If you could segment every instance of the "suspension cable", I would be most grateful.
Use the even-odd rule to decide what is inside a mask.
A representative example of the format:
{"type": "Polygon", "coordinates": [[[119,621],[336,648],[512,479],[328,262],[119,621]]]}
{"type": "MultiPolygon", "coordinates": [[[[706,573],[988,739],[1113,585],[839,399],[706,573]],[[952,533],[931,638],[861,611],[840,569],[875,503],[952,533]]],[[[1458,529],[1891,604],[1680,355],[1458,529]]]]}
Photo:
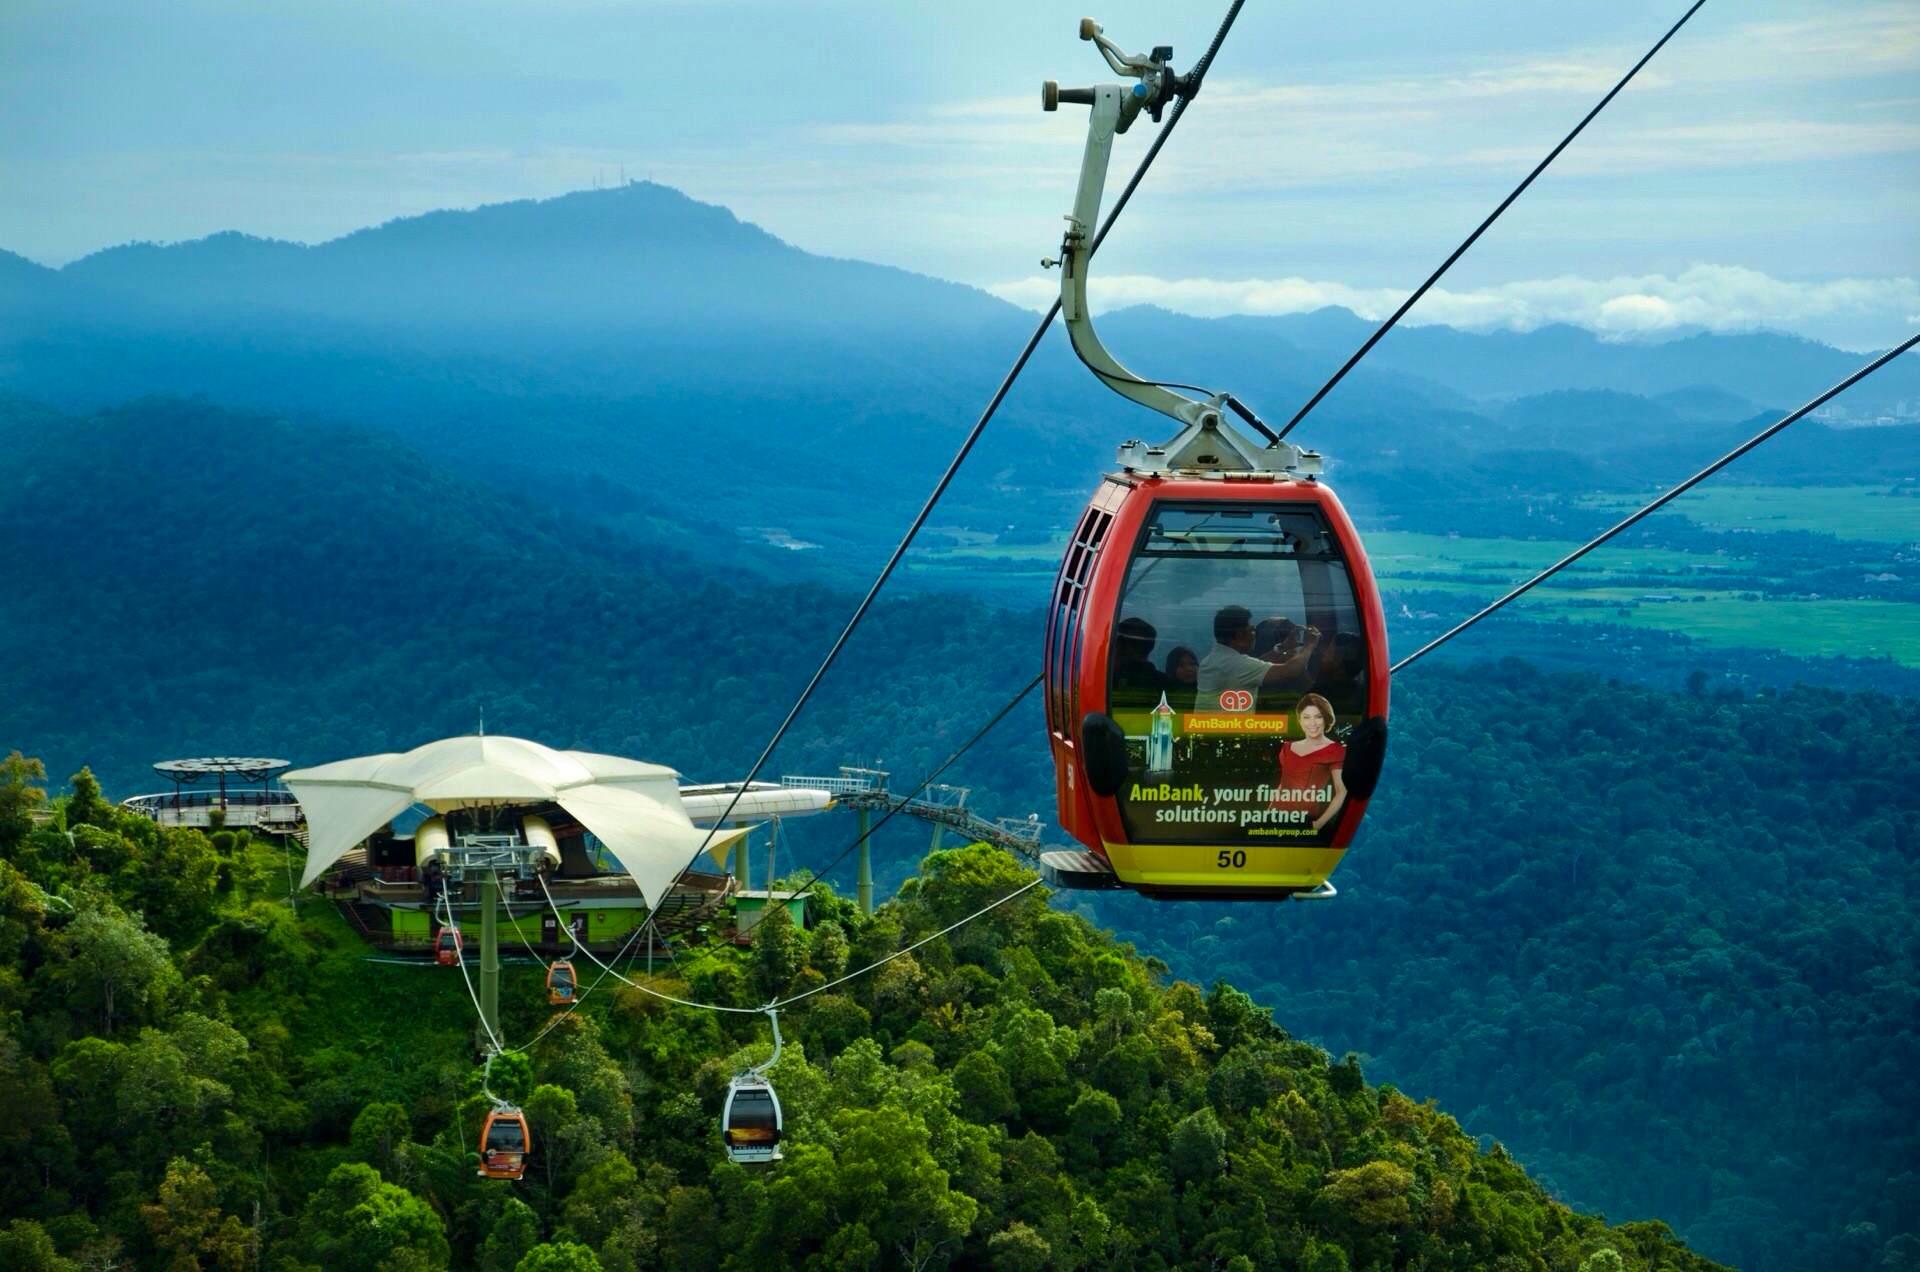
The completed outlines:
{"type": "MultiPolygon", "coordinates": [[[[541,1030],[526,1042],[509,1050],[520,1052],[528,1051],[577,1011],[586,998],[606,979],[607,972],[603,971],[594,981],[583,990],[577,992],[566,1011],[555,1014],[541,1030]]],[[[645,929],[637,926],[629,934],[627,940],[614,955],[616,961],[623,956],[645,929]]],[[[556,918],[562,917],[556,911],[556,918]]]]}
{"type": "MultiPolygon", "coordinates": [[[[923,792],[1020,704],[1042,681],[1044,675],[1037,675],[1021,689],[988,721],[937,767],[927,774],[918,785],[899,802],[891,806],[874,822],[824,867],[811,872],[806,883],[783,899],[782,906],[809,894],[825,875],[831,873],[853,850],[870,841],[872,835],[923,792]]],[[[770,889],[774,881],[769,880],[770,889]]]]}
{"type": "Polygon", "coordinates": [[[1346,361],[1339,369],[1293,416],[1280,430],[1279,437],[1283,438],[1337,386],[1350,372],[1530,186],[1697,12],[1706,0],[1694,0],[1693,4],[1653,46],[1626,73],[1555,147],[1533,169],[1441,264],[1346,361]]]}
{"type": "MultiPolygon", "coordinates": [[[[621,973],[610,964],[600,959],[570,928],[565,927],[575,949],[601,968],[605,974],[609,974],[633,988],[665,1001],[688,1007],[715,1011],[748,1014],[760,1014],[761,1008],[745,1008],[703,1003],[674,996],[638,983],[621,973]]],[[[558,905],[542,877],[540,882],[549,904],[559,918],[558,905]]]]}
{"type": "Polygon", "coordinates": [[[1040,885],[1043,879],[1036,877],[1026,883],[960,920],[874,962],[829,982],[777,1000],[770,1005],[776,1008],[785,1007],[864,975],[964,926],[1040,885]]]}
{"type": "Polygon", "coordinates": [[[449,894],[443,888],[441,897],[447,921],[446,926],[453,928],[456,934],[456,959],[468,992],[493,1052],[498,1052],[504,1049],[485,1013],[466,967],[464,944],[464,935],[453,918],[449,894]]]}
{"type": "Polygon", "coordinates": [[[1468,629],[1683,494],[1920,343],[1920,334],[1915,335],[1862,367],[1624,519],[1396,663],[1390,669],[1394,674],[1468,629]]]}
{"type": "MultiPolygon", "coordinates": [[[[607,972],[603,971],[590,985],[576,994],[566,1011],[555,1014],[543,1028],[526,1042],[514,1047],[497,1046],[497,1053],[523,1053],[535,1046],[576,1011],[584,1001],[606,978],[607,972]]],[[[614,956],[617,962],[645,929],[637,927],[629,935],[626,942],[614,956]]],[[[479,1015],[479,1002],[474,996],[474,1005],[479,1015]]],[[[555,907],[556,918],[564,918],[555,907]]],[[[484,1014],[481,1018],[484,1026],[484,1014]]]]}
{"type": "MultiPolygon", "coordinates": [[[[776,998],[759,1007],[748,1008],[694,1001],[669,994],[633,980],[602,961],[574,936],[574,945],[606,971],[632,988],[656,998],[685,1007],[724,1013],[756,1015],[772,1012],[864,975],[972,922],[1040,885],[1042,880],[1038,876],[961,919],[871,963],[829,982],[783,998],[776,998]]],[[[554,904],[549,891],[548,902],[554,904]]]]}
{"type": "Polygon", "coordinates": [[[508,897],[507,890],[501,887],[497,869],[491,871],[497,894],[513,928],[517,938],[530,955],[547,971],[551,973],[551,965],[539,955],[520,928],[518,919],[514,914],[508,897]]]}
{"type": "MultiPolygon", "coordinates": [[[[1062,306],[1057,296],[1037,325],[866,594],[715,823],[714,832],[723,827],[741,797],[765,765],[848,642],[963,465],[1062,306]]],[[[1096,253],[1199,90],[1206,73],[1246,0],[1233,0],[1208,49],[1188,74],[1186,92],[1177,99],[1167,122],[1157,134],[1086,250],[1089,258],[1096,253]]],[[[673,881],[675,886],[711,844],[712,830],[673,881]]]]}

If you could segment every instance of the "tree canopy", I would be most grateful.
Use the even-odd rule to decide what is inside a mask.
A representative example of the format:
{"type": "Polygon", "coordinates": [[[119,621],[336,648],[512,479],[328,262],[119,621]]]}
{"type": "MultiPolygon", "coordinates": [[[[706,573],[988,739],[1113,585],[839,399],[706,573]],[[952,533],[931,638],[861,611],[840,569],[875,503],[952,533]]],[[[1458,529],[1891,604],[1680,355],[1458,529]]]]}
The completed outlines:
{"type": "MultiPolygon", "coordinates": [[[[116,1260],[177,1268],[626,1270],[659,1267],[1476,1267],[1636,1269],[1711,1269],[1657,1224],[1615,1228],[1554,1201],[1498,1148],[1483,1149],[1439,1108],[1366,1083],[1358,1065],[1293,1038],[1239,990],[1182,983],[1035,891],[783,1014],[787,1046],[772,1074],[786,1110],[785,1161],[767,1169],[729,1165],[719,1150],[716,1116],[728,1075],[769,1055],[761,1018],[689,1011],[608,981],[527,1052],[495,1063],[496,1090],[511,1083],[533,1129],[530,1173],[516,1186],[476,1178],[472,1155],[485,1100],[477,1091],[473,1015],[462,988],[431,969],[374,964],[331,907],[230,890],[204,904],[167,897],[170,935],[149,931],[124,868],[96,874],[85,857],[61,856],[66,829],[50,825],[0,840],[0,895],[14,929],[0,1043],[0,1091],[29,1123],[0,1187],[0,1244],[24,1268],[116,1260]],[[29,879],[73,908],[36,906],[7,880],[29,879]],[[99,942],[139,953],[117,964],[80,952],[99,942]]],[[[1031,877],[997,851],[979,844],[932,854],[903,894],[870,918],[823,888],[807,929],[770,919],[751,950],[717,939],[687,951],[661,989],[744,1007],[911,943],[1031,877]]],[[[167,835],[105,805],[89,814],[125,861],[220,851],[196,832],[167,835]]],[[[534,967],[507,969],[506,1033],[527,1038],[552,1019],[534,967]]],[[[229,838],[228,855],[272,861],[277,845],[229,838]]]]}

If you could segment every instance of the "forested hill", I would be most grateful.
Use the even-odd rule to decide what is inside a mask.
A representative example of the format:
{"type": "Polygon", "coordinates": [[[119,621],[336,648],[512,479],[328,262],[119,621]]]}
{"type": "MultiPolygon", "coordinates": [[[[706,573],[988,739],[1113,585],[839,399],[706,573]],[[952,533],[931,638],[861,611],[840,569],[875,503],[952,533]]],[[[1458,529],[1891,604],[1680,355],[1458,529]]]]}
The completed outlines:
{"type": "Polygon", "coordinates": [[[1660,1215],[1702,1251],[1745,1268],[1800,1272],[1909,1266],[1920,1250],[1920,950],[1913,919],[1920,900],[1920,700],[1804,688],[1751,695],[1696,678],[1692,692],[1663,692],[1591,676],[1548,675],[1508,660],[1459,669],[1422,665],[1395,679],[1393,750],[1364,832],[1336,876],[1338,901],[1270,916],[1248,907],[1186,906],[1149,915],[1124,902],[1094,910],[1183,974],[1223,975],[1277,1012],[1296,1033],[1366,1057],[1370,1072],[1442,1102],[1474,1132],[1496,1135],[1560,1197],[1617,1216],[1660,1215]]]}
{"type": "MultiPolygon", "coordinates": [[[[469,1001],[454,970],[363,961],[363,948],[324,901],[288,909],[278,850],[229,832],[162,831],[105,803],[85,776],[50,824],[34,827],[39,774],[16,755],[0,777],[0,1138],[0,1267],[54,1271],[92,1267],[566,1270],[666,1268],[1307,1268],[1712,1269],[1655,1222],[1612,1227],[1553,1202],[1501,1149],[1482,1150],[1445,1112],[1366,1083],[1359,1067],[1292,1038],[1237,989],[1181,983],[1033,892],[785,1014],[786,1049],[772,1073],[786,1110],[786,1162],[751,1169],[722,1162],[715,1123],[726,1076],[768,1053],[759,1016],[690,1011],[608,982],[528,1052],[493,1064],[492,1087],[527,1110],[534,1151],[520,1184],[477,1180],[471,1156],[482,1114],[469,1001]]],[[[770,918],[746,952],[718,942],[690,950],[658,987],[701,1001],[748,1007],[868,964],[1008,894],[1029,876],[1000,852],[977,846],[938,854],[873,918],[823,895],[809,932],[770,918]]],[[[508,968],[502,988],[507,1036],[527,1039],[550,1019],[535,966],[508,968]]]]}

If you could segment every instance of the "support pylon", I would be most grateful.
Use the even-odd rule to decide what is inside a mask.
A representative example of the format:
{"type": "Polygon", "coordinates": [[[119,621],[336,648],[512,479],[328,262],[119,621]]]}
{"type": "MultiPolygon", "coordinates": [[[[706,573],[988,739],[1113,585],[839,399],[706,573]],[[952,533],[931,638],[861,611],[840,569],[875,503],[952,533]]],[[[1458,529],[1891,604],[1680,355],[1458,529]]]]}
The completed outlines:
{"type": "Polygon", "coordinates": [[[490,872],[481,885],[481,963],[479,983],[480,1010],[488,1028],[494,1038],[500,1037],[499,1000],[500,962],[498,936],[498,913],[499,891],[497,877],[490,872]]]}
{"type": "Polygon", "coordinates": [[[857,894],[858,905],[863,914],[869,915],[873,914],[873,883],[870,836],[871,830],[869,809],[863,806],[858,809],[859,848],[857,894]]]}

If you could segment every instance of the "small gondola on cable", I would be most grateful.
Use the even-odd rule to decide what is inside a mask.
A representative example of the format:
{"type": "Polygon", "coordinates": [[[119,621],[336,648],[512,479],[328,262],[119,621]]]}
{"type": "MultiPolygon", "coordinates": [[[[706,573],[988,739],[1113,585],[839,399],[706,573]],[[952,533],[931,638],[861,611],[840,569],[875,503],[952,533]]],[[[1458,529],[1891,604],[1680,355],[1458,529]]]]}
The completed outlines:
{"type": "Polygon", "coordinates": [[[1322,457],[1283,440],[1233,395],[1134,376],[1107,351],[1092,327],[1086,279],[1113,140],[1145,110],[1158,122],[1163,107],[1192,88],[1169,67],[1171,48],[1127,56],[1089,18],[1080,27],[1115,71],[1137,82],[1078,89],[1043,88],[1043,110],[1065,103],[1090,106],[1091,119],[1076,198],[1059,259],[1062,311],[1075,354],[1108,388],[1177,422],[1175,436],[1160,445],[1128,440],[1077,523],[1056,576],[1044,647],[1046,709],[1061,824],[1088,850],[1044,853],[1042,871],[1056,887],[1127,888],[1157,898],[1266,899],[1331,897],[1330,875],[1354,836],[1380,772],[1387,738],[1388,656],[1381,600],[1355,526],[1322,476],[1322,457]],[[1222,418],[1229,410],[1260,437],[1253,438],[1222,418]]]}
{"type": "Polygon", "coordinates": [[[478,1175],[483,1178],[517,1180],[524,1176],[531,1147],[530,1131],[524,1112],[511,1104],[497,1103],[487,1115],[480,1134],[478,1175]]]}
{"type": "Polygon", "coordinates": [[[435,948],[436,962],[442,966],[459,966],[463,957],[463,937],[457,925],[449,924],[440,928],[435,940],[435,948]]]}
{"type": "Polygon", "coordinates": [[[547,970],[546,985],[550,1005],[569,1005],[574,1002],[577,991],[577,980],[571,961],[557,960],[547,970]]]}
{"type": "Polygon", "coordinates": [[[752,1067],[730,1079],[721,1116],[722,1142],[729,1160],[741,1164],[764,1164],[782,1160],[781,1143],[783,1117],[779,1098],[766,1073],[780,1060],[781,1041],[777,1014],[771,1010],[767,1013],[773,1026],[774,1054],[763,1064],[752,1067]]]}

